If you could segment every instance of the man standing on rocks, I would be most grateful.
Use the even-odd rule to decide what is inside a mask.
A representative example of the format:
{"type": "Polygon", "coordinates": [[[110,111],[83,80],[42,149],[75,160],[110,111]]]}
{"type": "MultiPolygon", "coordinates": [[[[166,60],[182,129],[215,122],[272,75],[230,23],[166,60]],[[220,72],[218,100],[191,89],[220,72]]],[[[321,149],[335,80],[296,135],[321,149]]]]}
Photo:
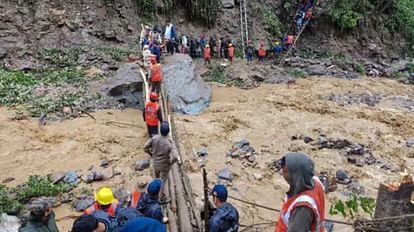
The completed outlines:
{"type": "Polygon", "coordinates": [[[29,206],[29,211],[30,213],[27,224],[23,226],[19,229],[19,232],[59,232],[56,224],[55,217],[55,213],[52,211],[51,204],[45,200],[40,198],[33,201],[29,206]]]}
{"type": "Polygon", "coordinates": [[[176,148],[173,142],[168,136],[170,130],[168,122],[162,122],[160,130],[161,135],[156,135],[147,141],[144,147],[144,151],[152,156],[154,172],[156,178],[160,178],[162,182],[161,193],[161,201],[164,201],[165,199],[164,189],[167,183],[168,178],[168,174],[172,165],[177,161],[176,148]]]}
{"type": "Polygon", "coordinates": [[[314,176],[314,163],[308,156],[302,153],[289,153],[280,160],[280,165],[283,171],[283,176],[290,186],[278,220],[275,232],[306,232],[310,231],[323,232],[323,222],[325,218],[325,209],[324,188],[318,177],[314,176]]]}
{"type": "Polygon", "coordinates": [[[151,138],[155,135],[157,135],[158,134],[159,124],[162,120],[162,114],[161,109],[158,103],[158,94],[155,92],[151,92],[150,95],[150,101],[146,103],[145,110],[144,108],[143,114],[143,118],[147,125],[148,129],[148,133],[151,138]]]}
{"type": "Polygon", "coordinates": [[[211,52],[210,45],[208,44],[206,44],[204,50],[204,64],[207,65],[207,62],[210,66],[211,64],[210,60],[211,58],[211,52]]]}
{"type": "Polygon", "coordinates": [[[239,227],[239,215],[237,209],[231,204],[227,202],[228,193],[226,187],[221,184],[216,184],[212,190],[213,202],[217,208],[214,212],[213,216],[210,218],[209,225],[209,232],[223,232],[221,231],[230,232],[237,232],[239,227]]]}

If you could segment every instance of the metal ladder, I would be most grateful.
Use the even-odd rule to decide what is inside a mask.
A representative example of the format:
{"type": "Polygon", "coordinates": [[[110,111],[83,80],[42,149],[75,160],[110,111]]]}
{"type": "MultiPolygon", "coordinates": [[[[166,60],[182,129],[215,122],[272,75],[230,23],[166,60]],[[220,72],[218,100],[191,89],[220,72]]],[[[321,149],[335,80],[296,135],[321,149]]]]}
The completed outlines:
{"type": "Polygon", "coordinates": [[[247,20],[247,6],[246,1],[248,0],[240,0],[240,17],[241,35],[242,45],[243,59],[245,56],[245,47],[249,39],[248,27],[247,20]]]}

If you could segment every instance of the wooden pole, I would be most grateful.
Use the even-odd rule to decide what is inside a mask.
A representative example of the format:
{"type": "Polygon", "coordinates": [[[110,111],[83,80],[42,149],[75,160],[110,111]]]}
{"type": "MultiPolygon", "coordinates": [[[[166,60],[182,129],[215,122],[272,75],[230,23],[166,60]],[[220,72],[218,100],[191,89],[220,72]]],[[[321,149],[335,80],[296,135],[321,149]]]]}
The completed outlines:
{"type": "Polygon", "coordinates": [[[208,189],[208,185],[207,174],[205,168],[202,169],[203,175],[204,193],[204,213],[205,227],[205,231],[208,232],[209,230],[209,210],[208,189]]]}

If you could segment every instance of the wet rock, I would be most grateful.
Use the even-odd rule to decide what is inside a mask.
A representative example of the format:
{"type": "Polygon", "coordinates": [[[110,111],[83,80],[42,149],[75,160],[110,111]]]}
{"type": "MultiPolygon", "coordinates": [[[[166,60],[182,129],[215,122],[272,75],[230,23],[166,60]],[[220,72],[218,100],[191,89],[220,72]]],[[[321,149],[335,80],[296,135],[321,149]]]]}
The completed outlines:
{"type": "Polygon", "coordinates": [[[63,195],[61,200],[61,204],[62,202],[63,204],[72,202],[74,199],[74,195],[73,193],[70,193],[63,195]]]}
{"type": "Polygon", "coordinates": [[[83,178],[83,181],[87,183],[92,183],[94,180],[95,176],[95,172],[93,171],[89,173],[83,178]]]}
{"type": "Polygon", "coordinates": [[[108,160],[104,159],[103,161],[102,159],[100,166],[103,167],[107,167],[109,164],[108,160]]]}
{"type": "Polygon", "coordinates": [[[345,76],[346,78],[351,80],[354,79],[359,79],[360,77],[360,75],[359,74],[354,72],[352,72],[345,74],[345,76]]]}
{"type": "Polygon", "coordinates": [[[305,143],[309,143],[313,141],[314,141],[311,137],[307,136],[304,137],[304,141],[305,143]]]}
{"type": "Polygon", "coordinates": [[[233,175],[230,169],[228,168],[224,168],[220,170],[219,170],[217,174],[218,178],[230,181],[234,180],[233,179],[233,175]]]}
{"type": "Polygon", "coordinates": [[[151,181],[152,181],[153,178],[149,176],[142,176],[138,177],[138,178],[136,182],[137,187],[141,189],[139,190],[145,191],[146,188],[148,183],[151,181]]]}
{"type": "Polygon", "coordinates": [[[66,175],[66,172],[56,172],[58,173],[53,173],[51,176],[51,178],[54,184],[56,184],[63,180],[66,175]]]}
{"type": "Polygon", "coordinates": [[[406,142],[406,146],[409,147],[414,147],[414,138],[409,138],[411,139],[407,139],[406,142]]]}
{"type": "Polygon", "coordinates": [[[232,148],[227,152],[227,156],[234,158],[237,158],[246,160],[250,162],[254,162],[256,160],[256,156],[257,154],[254,148],[250,146],[250,142],[248,140],[244,139],[240,140],[233,144],[232,148]]]}
{"type": "Polygon", "coordinates": [[[73,205],[77,212],[82,212],[92,205],[95,201],[92,197],[88,196],[83,196],[82,199],[75,201],[73,205]]]}
{"type": "Polygon", "coordinates": [[[351,145],[352,143],[345,139],[327,139],[322,137],[320,140],[320,149],[326,148],[329,149],[342,149],[347,147],[351,145]]]}
{"type": "Polygon", "coordinates": [[[118,69],[114,76],[106,81],[102,88],[108,95],[114,98],[119,102],[123,104],[128,107],[139,108],[143,109],[144,105],[142,94],[142,81],[138,65],[134,63],[125,63],[118,69]]]}
{"type": "Polygon", "coordinates": [[[78,179],[78,174],[76,172],[72,171],[68,171],[67,173],[66,171],[65,177],[64,175],[63,181],[68,184],[74,185],[78,184],[79,180],[78,179]]]}
{"type": "Polygon", "coordinates": [[[357,182],[354,182],[350,183],[350,184],[346,186],[349,191],[350,189],[350,191],[359,195],[361,195],[365,194],[366,190],[365,191],[365,187],[364,187],[358,183],[357,182]]]}
{"type": "Polygon", "coordinates": [[[3,185],[4,184],[9,183],[15,180],[15,178],[13,177],[9,177],[2,180],[3,185]]]}
{"type": "Polygon", "coordinates": [[[138,171],[142,171],[150,167],[150,160],[138,160],[137,162],[136,160],[135,166],[135,170],[138,171]]]}
{"type": "Polygon", "coordinates": [[[339,103],[340,104],[346,105],[357,104],[365,104],[372,107],[376,105],[381,102],[384,96],[375,94],[373,95],[364,94],[358,95],[350,94],[350,93],[342,95],[338,95],[331,93],[327,98],[327,100],[339,103]]]}
{"type": "Polygon", "coordinates": [[[257,73],[252,74],[251,77],[252,79],[258,82],[263,82],[265,80],[265,76],[260,73],[257,72],[257,73]]]}
{"type": "Polygon", "coordinates": [[[206,148],[201,148],[197,153],[198,156],[200,157],[204,157],[208,155],[208,149],[206,148]]]}
{"type": "Polygon", "coordinates": [[[366,162],[362,159],[357,159],[355,163],[355,165],[359,167],[363,167],[365,163],[366,162]]]}
{"type": "Polygon", "coordinates": [[[3,232],[17,232],[20,226],[20,221],[18,217],[5,214],[4,212],[0,217],[0,231],[3,232]]]}
{"type": "Polygon", "coordinates": [[[253,176],[255,180],[260,181],[263,179],[263,175],[258,173],[253,173],[253,176]]]}
{"type": "Polygon", "coordinates": [[[306,68],[306,72],[310,75],[315,75],[320,76],[329,75],[330,73],[330,72],[325,66],[319,65],[310,65],[310,66],[306,68]]]}
{"type": "Polygon", "coordinates": [[[173,111],[188,114],[192,114],[197,113],[208,107],[211,97],[211,87],[205,83],[201,77],[195,74],[194,69],[195,67],[192,60],[188,55],[182,54],[176,54],[172,56],[166,57],[166,62],[163,67],[163,72],[165,79],[166,89],[171,99],[173,111]]]}
{"type": "Polygon", "coordinates": [[[106,30],[104,33],[105,38],[109,40],[113,40],[116,39],[116,35],[114,31],[112,30],[106,30]]]}
{"type": "Polygon", "coordinates": [[[228,8],[226,9],[234,8],[235,4],[235,1],[233,0],[221,0],[221,1],[223,8],[228,8]]]}
{"type": "Polygon", "coordinates": [[[352,182],[351,176],[349,174],[346,170],[339,169],[338,171],[337,169],[336,175],[336,179],[337,183],[343,184],[346,185],[352,182]]]}

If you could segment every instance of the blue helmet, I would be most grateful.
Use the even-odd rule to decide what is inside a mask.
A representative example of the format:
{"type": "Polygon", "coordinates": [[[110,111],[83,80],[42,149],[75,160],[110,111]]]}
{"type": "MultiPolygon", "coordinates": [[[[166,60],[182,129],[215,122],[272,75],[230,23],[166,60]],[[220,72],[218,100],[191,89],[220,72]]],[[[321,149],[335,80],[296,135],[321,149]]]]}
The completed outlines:
{"type": "Polygon", "coordinates": [[[160,131],[161,135],[166,136],[169,134],[170,128],[168,122],[162,122],[161,124],[160,131]]]}

